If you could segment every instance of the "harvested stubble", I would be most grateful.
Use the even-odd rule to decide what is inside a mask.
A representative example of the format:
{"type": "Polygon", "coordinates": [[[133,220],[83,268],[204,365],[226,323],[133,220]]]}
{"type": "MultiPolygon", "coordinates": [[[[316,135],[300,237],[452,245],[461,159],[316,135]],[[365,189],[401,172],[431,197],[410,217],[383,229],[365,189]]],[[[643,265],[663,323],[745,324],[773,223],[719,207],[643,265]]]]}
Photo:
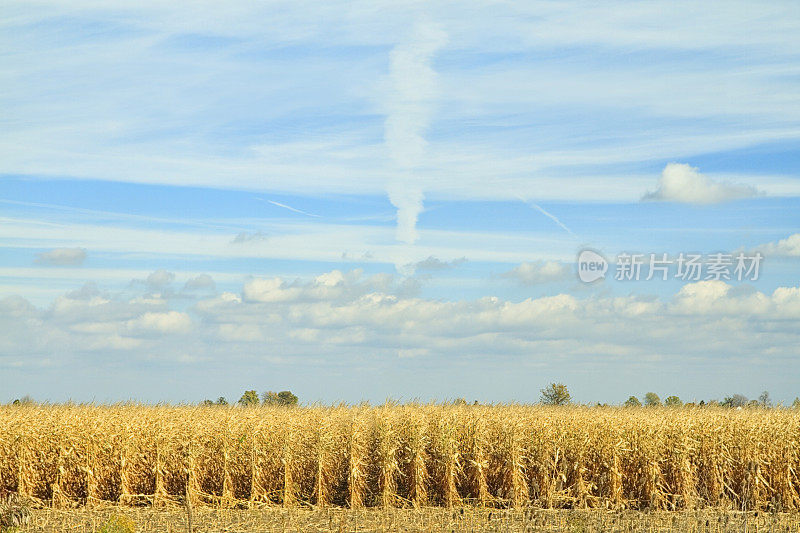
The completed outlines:
{"type": "MultiPolygon", "coordinates": [[[[277,507],[248,510],[203,507],[196,510],[191,530],[195,533],[285,533],[289,532],[326,533],[356,532],[365,533],[450,533],[454,532],[507,533],[738,533],[746,532],[795,533],[800,530],[800,514],[727,511],[712,509],[685,511],[610,511],[599,509],[578,510],[504,509],[465,507],[450,509],[440,507],[343,509],[334,507],[310,509],[277,507]]],[[[15,533],[53,533],[98,531],[105,523],[135,523],[136,533],[184,532],[189,530],[185,512],[179,508],[94,506],[66,510],[45,508],[34,510],[28,525],[17,529],[15,533]]]]}
{"type": "Polygon", "coordinates": [[[534,406],[461,406],[412,404],[371,407],[256,408],[168,406],[0,406],[0,493],[16,493],[59,508],[107,501],[127,505],[178,502],[232,508],[275,506],[362,506],[403,507],[473,505],[512,507],[636,509],[680,510],[710,507],[735,510],[797,511],[800,507],[800,445],[800,412],[781,409],[760,410],[694,409],[549,408],[534,406]]]}

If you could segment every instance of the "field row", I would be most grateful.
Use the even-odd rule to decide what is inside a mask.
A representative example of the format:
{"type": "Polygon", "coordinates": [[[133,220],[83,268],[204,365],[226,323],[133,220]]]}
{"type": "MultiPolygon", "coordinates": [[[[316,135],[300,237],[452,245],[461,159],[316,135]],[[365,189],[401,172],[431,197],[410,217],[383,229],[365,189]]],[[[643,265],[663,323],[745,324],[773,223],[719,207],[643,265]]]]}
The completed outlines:
{"type": "Polygon", "coordinates": [[[210,504],[224,507],[295,506],[407,506],[476,504],[499,507],[681,509],[709,507],[745,510],[795,510],[800,508],[799,448],[800,412],[788,410],[557,408],[525,406],[468,406],[415,405],[375,407],[250,408],[188,407],[123,406],[34,406],[0,407],[0,493],[15,492],[58,507],[101,501],[129,504],[191,500],[195,505],[210,504]]]}

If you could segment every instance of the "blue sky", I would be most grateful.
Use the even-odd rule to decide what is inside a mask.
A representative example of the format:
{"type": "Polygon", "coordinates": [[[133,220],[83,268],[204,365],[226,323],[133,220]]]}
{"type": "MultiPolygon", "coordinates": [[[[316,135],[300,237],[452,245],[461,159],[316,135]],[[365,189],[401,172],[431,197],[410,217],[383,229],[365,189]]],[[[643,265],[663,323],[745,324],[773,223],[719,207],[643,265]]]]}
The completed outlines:
{"type": "Polygon", "coordinates": [[[192,401],[223,395],[236,399],[243,389],[291,389],[304,400],[467,399],[534,402],[544,384],[563,380],[579,401],[619,402],[650,390],[691,400],[768,391],[788,403],[800,393],[800,8],[795,2],[750,3],[630,2],[423,3],[327,2],[182,4],[89,2],[7,4],[0,22],[0,402],[29,393],[38,399],[192,401]],[[763,254],[759,279],[615,281],[615,258],[621,253],[763,254]],[[612,263],[605,279],[586,285],[576,275],[575,257],[586,247],[599,251],[612,263]]]}

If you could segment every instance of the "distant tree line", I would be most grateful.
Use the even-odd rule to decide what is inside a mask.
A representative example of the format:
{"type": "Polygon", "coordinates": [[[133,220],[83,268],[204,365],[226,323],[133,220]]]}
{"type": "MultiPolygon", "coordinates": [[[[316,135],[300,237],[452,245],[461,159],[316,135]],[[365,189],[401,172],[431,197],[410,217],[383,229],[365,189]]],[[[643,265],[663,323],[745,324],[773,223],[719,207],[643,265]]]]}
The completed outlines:
{"type": "MultiPolygon", "coordinates": [[[[773,403],[771,399],[768,391],[764,391],[758,399],[750,400],[745,396],[741,394],[736,394],[726,397],[720,401],[715,400],[694,402],[684,404],[678,396],[670,396],[665,399],[663,403],[658,395],[652,391],[645,394],[643,403],[635,396],[631,396],[622,404],[627,407],[638,407],[642,406],[655,407],[663,405],[668,407],[695,406],[718,406],[734,408],[755,407],[767,408],[773,407],[773,403]]],[[[792,408],[800,408],[800,398],[795,398],[792,408]]]]}
{"type": "MultiPolygon", "coordinates": [[[[246,390],[236,404],[245,407],[251,407],[260,405],[271,406],[279,406],[290,407],[297,406],[299,401],[298,397],[290,391],[282,391],[278,392],[270,391],[264,392],[260,397],[256,390],[246,390]]],[[[227,406],[229,404],[225,397],[220,397],[215,401],[206,399],[201,404],[207,406],[227,406]]]]}
{"type": "MultiPolygon", "coordinates": [[[[769,408],[774,406],[768,391],[764,391],[758,398],[751,400],[741,394],[733,394],[720,401],[716,400],[684,403],[677,395],[671,395],[662,400],[656,392],[647,392],[641,400],[635,396],[630,396],[622,405],[626,407],[656,407],[663,406],[676,408],[685,406],[690,407],[717,406],[733,408],[758,407],[769,408]]],[[[566,405],[571,403],[571,396],[566,386],[562,383],[552,383],[540,391],[540,403],[547,405],[566,405]]],[[[800,410],[800,397],[796,397],[791,407],[800,410]]],[[[597,406],[605,406],[607,405],[598,403],[597,406]]]]}
{"type": "MultiPolygon", "coordinates": [[[[765,390],[758,398],[751,400],[741,394],[734,394],[721,400],[715,400],[684,403],[677,395],[670,395],[662,401],[659,395],[654,392],[647,392],[641,400],[635,396],[630,396],[622,405],[626,407],[697,407],[712,406],[734,408],[741,408],[754,407],[767,408],[775,406],[769,393],[765,390]]],[[[292,407],[297,406],[299,402],[298,396],[287,390],[278,392],[267,391],[259,395],[256,390],[246,390],[236,404],[243,407],[249,407],[262,405],[267,406],[292,407]]],[[[544,405],[557,406],[572,404],[571,395],[566,385],[562,383],[551,383],[546,387],[540,390],[540,403],[544,405]]],[[[206,399],[200,403],[205,406],[228,406],[229,403],[225,397],[220,396],[216,400],[206,399]]],[[[9,405],[27,405],[37,403],[32,397],[26,395],[18,399],[13,400],[9,405]]],[[[458,406],[466,406],[470,405],[464,398],[458,398],[449,403],[458,406]]],[[[791,407],[800,410],[800,396],[793,400],[791,407]]],[[[471,405],[480,405],[476,399],[471,405]]],[[[597,406],[606,406],[607,404],[596,403],[597,406]]]]}

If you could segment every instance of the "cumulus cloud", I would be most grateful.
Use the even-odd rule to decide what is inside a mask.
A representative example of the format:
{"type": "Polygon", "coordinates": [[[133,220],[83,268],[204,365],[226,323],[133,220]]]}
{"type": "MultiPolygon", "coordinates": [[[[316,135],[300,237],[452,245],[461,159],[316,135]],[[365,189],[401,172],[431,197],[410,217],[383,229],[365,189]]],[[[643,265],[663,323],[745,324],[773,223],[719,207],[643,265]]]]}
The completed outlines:
{"type": "Polygon", "coordinates": [[[756,248],[756,251],[760,251],[765,255],[773,256],[792,257],[800,257],[800,233],[795,233],[784,239],[762,245],[756,248]]]}
{"type": "Polygon", "coordinates": [[[386,274],[378,274],[364,278],[362,269],[356,269],[348,272],[344,272],[337,270],[322,274],[307,282],[297,280],[290,282],[278,277],[272,278],[259,278],[248,281],[243,288],[243,300],[253,302],[287,302],[325,300],[334,300],[354,297],[378,290],[385,290],[390,287],[394,280],[393,276],[386,274]]]}
{"type": "Polygon", "coordinates": [[[684,285],[672,300],[670,309],[674,312],[695,315],[718,316],[747,316],[751,314],[764,314],[769,312],[772,307],[779,307],[785,310],[785,305],[775,305],[779,300],[773,301],[768,295],[748,288],[737,288],[719,280],[706,280],[684,285]]]}
{"type": "Polygon", "coordinates": [[[345,272],[334,270],[305,281],[279,278],[253,279],[244,284],[242,296],[227,292],[198,300],[189,310],[170,310],[162,299],[105,297],[87,289],[60,296],[48,309],[38,308],[19,296],[0,299],[0,366],[76,365],[98,355],[108,358],[117,353],[126,361],[160,359],[172,361],[191,353],[195,365],[240,362],[258,365],[266,361],[277,364],[352,365],[392,360],[404,363],[443,361],[446,365],[469,360],[487,371],[500,357],[524,363],[549,364],[554,360],[603,361],[609,368],[662,358],[671,362],[697,359],[722,365],[731,360],[792,360],[800,340],[796,325],[800,317],[800,287],[780,287],[769,293],[713,280],[687,284],[671,297],[560,294],[520,300],[489,297],[448,301],[404,294],[402,284],[391,276],[366,276],[359,271],[345,272]]]}
{"type": "Polygon", "coordinates": [[[558,261],[536,261],[532,262],[524,262],[511,270],[503,274],[503,277],[515,280],[524,285],[533,285],[555,281],[559,281],[567,279],[570,275],[570,268],[558,261]]]}
{"type": "Polygon", "coordinates": [[[87,256],[85,248],[56,248],[55,249],[37,254],[36,263],[52,266],[77,266],[83,264],[87,256]]]}
{"type": "Polygon", "coordinates": [[[164,269],[160,269],[149,274],[145,281],[146,285],[153,290],[163,289],[173,282],[175,278],[175,274],[164,269]]]}
{"type": "Polygon", "coordinates": [[[184,291],[197,291],[208,290],[212,291],[216,289],[216,284],[212,277],[206,274],[201,274],[186,281],[184,287],[184,291]]]}
{"type": "Polygon", "coordinates": [[[142,334],[173,334],[186,333],[191,329],[192,323],[191,319],[188,314],[176,311],[169,311],[165,312],[148,312],[137,318],[129,321],[127,325],[132,332],[142,334]]]}
{"type": "Polygon", "coordinates": [[[32,317],[36,312],[36,308],[26,299],[18,295],[12,295],[0,299],[0,315],[12,317],[32,317]]]}
{"type": "Polygon", "coordinates": [[[103,296],[103,294],[95,282],[86,282],[81,288],[67,293],[67,297],[74,300],[89,300],[103,296]]]}
{"type": "Polygon", "coordinates": [[[656,190],[645,194],[642,199],[650,201],[665,201],[701,204],[709,204],[757,196],[759,192],[755,187],[725,182],[718,182],[698,172],[698,169],[687,164],[669,163],[663,170],[656,190]]]}
{"type": "MultiPolygon", "coordinates": [[[[554,346],[562,353],[594,353],[649,357],[655,352],[665,355],[744,357],[765,350],[791,352],[798,335],[787,319],[800,319],[800,288],[778,288],[771,295],[717,281],[705,281],[685,285],[674,297],[665,300],[640,296],[579,298],[568,293],[513,302],[490,296],[476,300],[442,301],[391,294],[391,286],[376,291],[346,290],[313,293],[312,299],[306,291],[315,291],[320,284],[312,281],[300,286],[277,278],[252,286],[243,300],[219,298],[200,303],[194,308],[207,326],[216,331],[220,339],[248,341],[265,340],[291,346],[295,343],[318,347],[346,346],[355,351],[391,348],[402,357],[432,354],[537,354],[543,357],[553,356],[554,346]],[[691,326],[702,322],[703,328],[691,326]]],[[[353,282],[333,273],[331,283],[322,286],[343,288],[353,282]]]]}

